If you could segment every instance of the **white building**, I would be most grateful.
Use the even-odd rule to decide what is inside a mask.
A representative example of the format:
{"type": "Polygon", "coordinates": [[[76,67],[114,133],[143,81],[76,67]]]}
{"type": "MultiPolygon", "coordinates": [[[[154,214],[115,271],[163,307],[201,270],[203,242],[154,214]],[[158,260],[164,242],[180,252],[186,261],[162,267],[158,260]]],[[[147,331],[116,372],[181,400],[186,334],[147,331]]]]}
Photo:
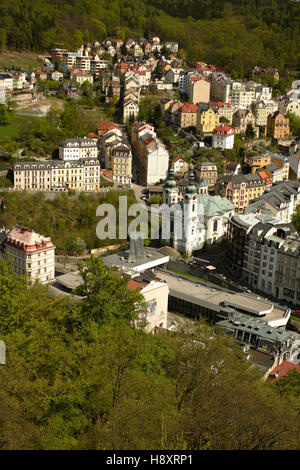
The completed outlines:
{"type": "Polygon", "coordinates": [[[172,164],[174,169],[174,173],[180,173],[184,174],[187,170],[188,172],[188,164],[184,158],[180,155],[177,156],[172,159],[172,164]]]}
{"type": "Polygon", "coordinates": [[[278,109],[278,104],[271,100],[272,101],[267,101],[263,99],[256,103],[256,125],[259,126],[266,126],[267,124],[267,119],[269,115],[273,115],[278,109]]]}
{"type": "Polygon", "coordinates": [[[285,111],[286,114],[289,113],[295,114],[298,117],[300,117],[300,92],[298,93],[299,97],[296,99],[292,101],[290,101],[286,104],[285,111]]]}
{"type": "Polygon", "coordinates": [[[221,124],[215,128],[213,132],[212,143],[213,148],[219,148],[224,150],[227,149],[232,149],[234,146],[234,137],[235,131],[233,130],[235,129],[230,126],[223,124],[221,124]]]}
{"type": "Polygon", "coordinates": [[[146,184],[149,185],[154,184],[160,181],[165,179],[167,174],[169,163],[169,153],[161,142],[157,138],[154,144],[147,145],[145,162],[144,160],[146,175],[146,184]]]}
{"type": "Polygon", "coordinates": [[[50,238],[45,237],[35,232],[31,229],[22,226],[16,225],[7,235],[3,243],[2,257],[8,261],[11,259],[16,273],[21,275],[25,275],[30,282],[38,281],[44,284],[49,282],[54,279],[55,273],[55,247],[50,238]]]}
{"type": "Polygon", "coordinates": [[[168,71],[165,75],[165,77],[169,82],[173,84],[174,82],[175,84],[179,83],[180,75],[180,74],[183,70],[184,69],[176,68],[172,68],[168,70],[168,71]]]}
{"type": "MultiPolygon", "coordinates": [[[[208,189],[208,185],[202,181],[196,184],[193,170],[190,170],[188,184],[185,189],[182,201],[178,202],[178,195],[179,191],[175,181],[173,168],[171,168],[163,191],[163,202],[172,208],[171,216],[170,237],[172,246],[180,252],[189,255],[195,250],[199,250],[203,248],[205,242],[211,244],[221,240],[227,232],[229,219],[233,216],[235,207],[230,201],[225,198],[218,196],[209,196],[207,193],[208,189]],[[177,217],[179,213],[182,217],[181,222],[177,217]]],[[[168,218],[163,219],[162,225],[163,229],[162,233],[167,233],[168,218]]]]}
{"type": "Polygon", "coordinates": [[[165,48],[170,50],[170,52],[176,54],[178,51],[178,47],[179,47],[177,42],[166,42],[165,44],[165,48]]]}
{"type": "Polygon", "coordinates": [[[145,300],[148,309],[143,313],[139,315],[139,319],[137,322],[137,326],[145,326],[147,332],[151,332],[156,327],[167,329],[167,323],[168,301],[169,289],[167,283],[156,279],[149,282],[145,282],[142,277],[140,278],[135,278],[128,281],[127,286],[130,290],[139,290],[145,300]]]}
{"type": "Polygon", "coordinates": [[[243,278],[247,284],[277,298],[278,296],[276,283],[278,271],[278,254],[288,237],[295,235],[295,233],[291,226],[278,219],[273,219],[269,218],[269,220],[258,222],[250,231],[246,238],[244,251],[243,272],[243,278]]]}
{"type": "Polygon", "coordinates": [[[144,184],[150,185],[166,179],[169,165],[169,154],[161,140],[157,138],[154,128],[150,125],[143,122],[138,122],[133,125],[131,133],[131,141],[133,146],[136,151],[137,157],[136,161],[139,168],[140,177],[144,184]]]}
{"type": "Polygon", "coordinates": [[[139,111],[139,106],[138,101],[132,98],[131,98],[126,101],[126,103],[124,100],[123,105],[123,118],[124,122],[126,122],[131,118],[137,118],[139,111]]]}
{"type": "Polygon", "coordinates": [[[223,75],[220,76],[216,74],[212,77],[211,83],[212,91],[212,99],[218,101],[218,100],[230,103],[233,106],[245,108],[250,108],[251,104],[254,102],[262,100],[269,101],[272,99],[272,88],[264,86],[255,82],[244,82],[237,80],[233,80],[229,79],[223,75]]]}
{"type": "Polygon", "coordinates": [[[85,137],[84,138],[66,139],[60,143],[59,148],[59,158],[66,161],[73,160],[77,160],[85,158],[92,158],[96,159],[98,155],[98,151],[97,144],[94,139],[85,137]]]}
{"type": "Polygon", "coordinates": [[[0,89],[4,90],[13,91],[13,80],[12,76],[6,73],[0,73],[0,89]]]}
{"type": "Polygon", "coordinates": [[[58,71],[52,71],[54,72],[50,72],[50,74],[49,74],[51,78],[51,80],[58,81],[62,81],[64,76],[63,73],[62,73],[58,71]]]}
{"type": "Polygon", "coordinates": [[[70,79],[81,85],[86,81],[90,83],[91,84],[93,84],[93,77],[92,73],[86,70],[75,69],[70,72],[70,79]]]}

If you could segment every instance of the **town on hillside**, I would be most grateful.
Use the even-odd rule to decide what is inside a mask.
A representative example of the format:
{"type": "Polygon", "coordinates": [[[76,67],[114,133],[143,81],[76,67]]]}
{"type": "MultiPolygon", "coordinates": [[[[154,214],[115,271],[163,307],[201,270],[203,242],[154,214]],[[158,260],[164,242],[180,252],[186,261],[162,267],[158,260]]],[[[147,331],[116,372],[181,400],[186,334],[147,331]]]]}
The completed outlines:
{"type": "Polygon", "coordinates": [[[47,54],[39,55],[40,66],[30,71],[11,67],[0,72],[0,257],[12,264],[16,274],[25,276],[30,284],[37,281],[45,286],[50,297],[80,301],[88,295],[79,292],[84,280],[83,271],[76,265],[79,259],[86,267],[92,258],[101,258],[105,269],[112,268],[125,280],[128,291],[141,294],[146,303],[145,309],[134,322],[136,326],[154,334],[177,332],[184,318],[194,321],[203,318],[236,340],[246,358],[258,364],[262,381],[278,381],[292,369],[300,371],[300,77],[291,72],[282,78],[271,62],[266,69],[257,65],[240,79],[234,78],[224,68],[198,60],[190,67],[178,42],[164,41],[154,33],[149,38],[121,39],[117,37],[83,44],[76,50],[53,47],[47,54]],[[140,205],[149,218],[153,204],[170,208],[170,237],[166,239],[161,227],[157,238],[128,235],[124,241],[117,235],[105,241],[95,235],[100,214],[96,210],[99,204],[112,204],[117,209],[121,195],[140,205]],[[176,209],[183,214],[182,226],[185,230],[176,233],[176,209]]]}

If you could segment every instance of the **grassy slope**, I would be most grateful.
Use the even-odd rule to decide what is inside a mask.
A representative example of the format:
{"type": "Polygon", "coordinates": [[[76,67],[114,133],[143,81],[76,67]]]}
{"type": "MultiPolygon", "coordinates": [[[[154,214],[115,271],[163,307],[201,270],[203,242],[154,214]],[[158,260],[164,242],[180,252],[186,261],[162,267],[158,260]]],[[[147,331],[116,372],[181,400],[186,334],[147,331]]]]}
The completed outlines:
{"type": "Polygon", "coordinates": [[[12,68],[17,67],[25,71],[29,71],[34,70],[43,65],[43,62],[39,59],[37,54],[27,51],[18,52],[10,51],[1,52],[0,57],[0,68],[12,68]]]}
{"type": "Polygon", "coordinates": [[[0,126],[0,139],[7,136],[13,138],[11,139],[16,139],[20,137],[20,133],[24,125],[24,121],[29,122],[37,118],[34,118],[36,117],[21,115],[15,114],[10,116],[10,122],[8,125],[4,126],[0,126]]]}

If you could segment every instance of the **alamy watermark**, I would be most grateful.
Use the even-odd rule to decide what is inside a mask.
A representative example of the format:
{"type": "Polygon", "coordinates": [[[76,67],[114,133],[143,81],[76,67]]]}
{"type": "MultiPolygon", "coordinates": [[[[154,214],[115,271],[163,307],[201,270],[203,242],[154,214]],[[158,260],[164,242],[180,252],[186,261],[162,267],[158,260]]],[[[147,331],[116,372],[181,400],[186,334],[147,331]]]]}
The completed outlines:
{"type": "Polygon", "coordinates": [[[127,196],[119,196],[118,220],[116,208],[111,204],[103,204],[99,205],[96,211],[96,215],[101,218],[96,227],[96,233],[99,239],[125,239],[133,233],[137,233],[145,239],[158,239],[169,240],[172,238],[179,240],[186,238],[190,234],[199,232],[204,229],[204,205],[193,201],[177,203],[170,206],[166,204],[152,204],[148,206],[138,203],[132,205],[128,208],[127,201],[127,196]],[[134,218],[128,223],[128,218],[134,218]]]}

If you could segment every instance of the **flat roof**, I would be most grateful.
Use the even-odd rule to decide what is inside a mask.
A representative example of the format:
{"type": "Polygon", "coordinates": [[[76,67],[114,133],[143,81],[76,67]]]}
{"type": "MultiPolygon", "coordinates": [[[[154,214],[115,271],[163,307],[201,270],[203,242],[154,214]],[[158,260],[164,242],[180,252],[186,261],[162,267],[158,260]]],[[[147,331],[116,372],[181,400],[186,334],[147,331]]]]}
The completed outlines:
{"type": "Polygon", "coordinates": [[[225,327],[229,329],[237,329],[246,332],[259,335],[262,339],[271,341],[273,342],[277,340],[284,342],[289,340],[293,337],[289,332],[280,328],[276,328],[272,327],[260,319],[256,319],[248,316],[244,314],[236,314],[233,318],[229,318],[221,321],[217,324],[225,327]]]}
{"type": "Polygon", "coordinates": [[[124,268],[130,268],[136,271],[139,271],[161,265],[169,262],[169,256],[164,254],[157,250],[153,248],[146,247],[143,251],[143,256],[136,259],[129,258],[129,250],[113,254],[102,258],[104,264],[110,267],[114,266],[124,268]]]}
{"type": "Polygon", "coordinates": [[[83,282],[82,277],[79,272],[80,271],[75,271],[70,273],[69,273],[56,277],[56,281],[68,289],[72,290],[80,286],[83,282]]]}
{"type": "Polygon", "coordinates": [[[170,291],[170,295],[183,300],[208,308],[217,312],[226,307],[234,308],[241,313],[248,313],[261,319],[266,322],[271,326],[284,326],[288,322],[289,316],[284,308],[269,301],[257,298],[245,293],[239,293],[220,288],[216,286],[211,286],[200,281],[187,279],[182,275],[175,274],[161,270],[156,273],[158,278],[164,280],[168,283],[170,291]]]}

